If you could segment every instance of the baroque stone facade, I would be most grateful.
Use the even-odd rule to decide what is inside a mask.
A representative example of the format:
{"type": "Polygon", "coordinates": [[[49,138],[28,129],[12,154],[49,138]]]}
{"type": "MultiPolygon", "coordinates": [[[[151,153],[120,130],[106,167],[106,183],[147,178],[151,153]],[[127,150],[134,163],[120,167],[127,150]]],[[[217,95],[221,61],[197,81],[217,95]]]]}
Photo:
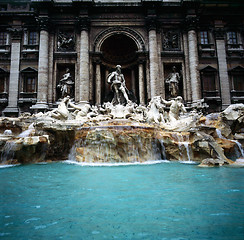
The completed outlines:
{"type": "Polygon", "coordinates": [[[226,2],[198,0],[194,1],[186,0],[98,0],[25,0],[0,1],[0,108],[1,114],[6,116],[19,114],[26,111],[43,111],[54,108],[65,93],[64,82],[69,78],[69,91],[76,102],[84,101],[94,104],[100,104],[111,99],[111,89],[106,80],[109,73],[114,71],[116,65],[121,64],[128,90],[134,93],[138,103],[144,104],[149,102],[152,97],[159,95],[164,98],[169,99],[176,95],[181,95],[188,106],[202,98],[209,104],[209,112],[222,110],[232,103],[244,102],[244,19],[243,15],[244,3],[238,0],[226,2]],[[173,71],[178,80],[172,84],[173,71]],[[172,88],[177,82],[177,86],[172,94],[172,88]],[[69,77],[65,78],[68,70],[69,77]]]}

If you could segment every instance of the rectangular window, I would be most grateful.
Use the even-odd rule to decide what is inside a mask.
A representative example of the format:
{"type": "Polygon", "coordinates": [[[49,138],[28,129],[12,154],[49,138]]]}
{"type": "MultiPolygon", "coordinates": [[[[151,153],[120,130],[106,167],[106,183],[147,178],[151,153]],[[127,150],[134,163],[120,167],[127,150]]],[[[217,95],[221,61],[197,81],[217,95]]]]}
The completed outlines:
{"type": "Polygon", "coordinates": [[[7,33],[5,32],[0,32],[0,45],[6,45],[7,41],[7,33]]]}
{"type": "Polygon", "coordinates": [[[31,45],[36,45],[37,43],[37,32],[33,31],[30,31],[29,34],[28,44],[31,45]]]}
{"type": "Polygon", "coordinates": [[[5,90],[5,85],[4,87],[5,83],[5,79],[4,76],[0,76],[0,93],[3,93],[5,90]]]}
{"type": "Polygon", "coordinates": [[[205,45],[203,44],[209,44],[208,33],[207,31],[201,31],[200,34],[201,44],[205,45]]]}
{"type": "Polygon", "coordinates": [[[234,76],[233,74],[233,78],[234,90],[237,91],[244,91],[244,74],[235,74],[234,76]]]}
{"type": "Polygon", "coordinates": [[[215,81],[215,74],[213,73],[214,74],[209,73],[205,73],[202,77],[203,85],[203,91],[214,91],[216,90],[215,81]]]}
{"type": "Polygon", "coordinates": [[[238,44],[237,37],[237,33],[235,32],[227,32],[227,43],[230,44],[238,44]]]}
{"type": "Polygon", "coordinates": [[[24,87],[23,91],[26,92],[30,92],[28,93],[32,92],[35,92],[36,81],[36,77],[32,76],[26,76],[24,80],[24,84],[23,88],[24,87]]]}

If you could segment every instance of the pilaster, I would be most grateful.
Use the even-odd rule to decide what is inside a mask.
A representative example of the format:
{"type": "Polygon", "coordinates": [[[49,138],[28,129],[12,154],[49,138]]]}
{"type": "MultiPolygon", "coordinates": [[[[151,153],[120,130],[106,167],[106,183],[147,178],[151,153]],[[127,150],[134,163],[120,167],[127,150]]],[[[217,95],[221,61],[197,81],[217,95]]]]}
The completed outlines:
{"type": "Polygon", "coordinates": [[[19,81],[19,77],[20,59],[20,55],[21,41],[23,30],[20,26],[19,26],[8,29],[11,34],[12,39],[11,50],[11,60],[10,71],[9,88],[9,92],[8,105],[4,110],[3,112],[4,116],[18,116],[19,112],[18,105],[18,99],[19,81]]]}
{"type": "Polygon", "coordinates": [[[223,27],[216,27],[215,30],[215,34],[216,44],[218,63],[218,67],[220,82],[220,87],[222,102],[222,110],[223,110],[228,107],[231,103],[230,86],[229,82],[227,66],[226,53],[226,48],[224,36],[225,36],[225,31],[223,27]]]}

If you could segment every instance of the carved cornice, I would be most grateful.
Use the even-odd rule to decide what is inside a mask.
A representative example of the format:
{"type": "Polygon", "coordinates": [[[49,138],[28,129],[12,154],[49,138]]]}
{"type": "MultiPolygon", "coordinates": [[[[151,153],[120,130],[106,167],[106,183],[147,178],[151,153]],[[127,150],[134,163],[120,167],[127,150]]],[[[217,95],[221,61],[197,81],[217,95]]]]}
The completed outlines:
{"type": "Polygon", "coordinates": [[[45,16],[46,17],[42,16],[44,17],[36,17],[36,20],[38,24],[40,30],[44,30],[48,31],[50,26],[50,21],[49,17],[45,16]]]}
{"type": "Polygon", "coordinates": [[[158,24],[157,17],[155,16],[148,16],[145,18],[146,24],[146,26],[149,32],[151,30],[156,30],[158,26],[158,24]]]}
{"type": "Polygon", "coordinates": [[[199,24],[199,18],[195,16],[187,16],[184,22],[185,29],[188,31],[192,30],[196,30],[198,28],[199,24]]]}
{"type": "Polygon", "coordinates": [[[23,28],[19,27],[14,27],[6,29],[11,33],[11,36],[13,40],[21,40],[23,31],[23,28]]]}
{"type": "Polygon", "coordinates": [[[90,18],[88,17],[79,17],[77,20],[77,24],[79,29],[81,30],[79,31],[86,30],[84,31],[89,31],[90,27],[90,18]]]}
{"type": "Polygon", "coordinates": [[[222,27],[218,27],[214,29],[215,37],[216,40],[224,40],[225,34],[225,29],[222,27]]]}

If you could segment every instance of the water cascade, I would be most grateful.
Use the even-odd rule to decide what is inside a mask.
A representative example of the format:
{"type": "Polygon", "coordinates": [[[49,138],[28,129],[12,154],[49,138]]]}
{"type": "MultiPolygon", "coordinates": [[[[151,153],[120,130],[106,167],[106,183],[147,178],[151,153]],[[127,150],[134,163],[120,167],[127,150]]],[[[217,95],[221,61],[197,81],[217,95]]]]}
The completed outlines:
{"type": "Polygon", "coordinates": [[[159,142],[155,138],[154,128],[146,128],[139,125],[137,126],[130,126],[131,123],[129,121],[125,122],[126,121],[115,120],[117,121],[112,121],[106,126],[84,128],[84,127],[77,131],[75,137],[76,141],[72,151],[76,151],[70,154],[74,156],[78,162],[102,163],[107,162],[114,163],[129,162],[127,163],[136,162],[144,162],[148,160],[156,160],[161,159],[161,153],[158,146],[159,142]]]}
{"type": "Polygon", "coordinates": [[[203,166],[220,166],[234,163],[227,156],[232,156],[236,145],[238,146],[243,157],[243,150],[233,137],[238,135],[241,140],[243,123],[237,123],[237,118],[243,113],[235,114],[230,121],[230,113],[237,107],[232,105],[220,114],[206,117],[196,111],[186,112],[181,97],[167,101],[156,95],[150,102],[147,107],[135,104],[129,100],[125,105],[109,103],[105,103],[101,106],[91,106],[87,104],[74,104],[69,97],[64,97],[57,109],[44,113],[39,113],[19,119],[0,119],[0,129],[4,132],[9,125],[15,134],[11,136],[2,135],[1,140],[2,163],[9,163],[14,158],[16,162],[21,163],[70,159],[78,162],[91,164],[98,163],[145,163],[150,161],[167,160],[174,160],[189,163],[199,162],[203,166]],[[238,131],[233,132],[233,124],[238,131]],[[224,134],[219,130],[224,128],[224,134]],[[225,138],[228,134],[231,140],[225,138]],[[170,108],[165,107],[170,104],[170,108]]]}
{"type": "MultiPolygon", "coordinates": [[[[241,156],[239,157],[244,158],[244,150],[241,144],[238,140],[229,140],[232,142],[236,144],[238,148],[241,155],[241,156]]],[[[219,138],[222,139],[226,139],[222,134],[220,130],[218,129],[216,129],[216,132],[219,138]]]]}

